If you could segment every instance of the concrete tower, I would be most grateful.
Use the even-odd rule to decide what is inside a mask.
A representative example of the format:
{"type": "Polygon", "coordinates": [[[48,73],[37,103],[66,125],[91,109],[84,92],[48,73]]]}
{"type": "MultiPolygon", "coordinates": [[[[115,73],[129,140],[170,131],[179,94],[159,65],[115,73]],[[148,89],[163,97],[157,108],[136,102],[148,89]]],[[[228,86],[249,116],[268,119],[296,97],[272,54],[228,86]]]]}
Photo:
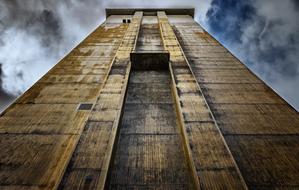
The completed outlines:
{"type": "Polygon", "coordinates": [[[114,189],[284,189],[299,189],[299,114],[193,20],[194,9],[106,9],[107,20],[93,32],[7,109],[0,116],[0,189],[114,189]]]}

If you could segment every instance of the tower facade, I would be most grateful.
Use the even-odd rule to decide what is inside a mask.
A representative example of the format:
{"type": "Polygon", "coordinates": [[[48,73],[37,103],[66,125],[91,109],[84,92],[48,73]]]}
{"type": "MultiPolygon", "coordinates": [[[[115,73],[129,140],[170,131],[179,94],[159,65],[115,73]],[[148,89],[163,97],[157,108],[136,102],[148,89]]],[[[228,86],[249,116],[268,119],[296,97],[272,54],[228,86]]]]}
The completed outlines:
{"type": "Polygon", "coordinates": [[[94,31],[0,115],[0,189],[284,189],[299,188],[299,117],[298,113],[194,21],[194,9],[107,9],[105,22],[94,31]]]}

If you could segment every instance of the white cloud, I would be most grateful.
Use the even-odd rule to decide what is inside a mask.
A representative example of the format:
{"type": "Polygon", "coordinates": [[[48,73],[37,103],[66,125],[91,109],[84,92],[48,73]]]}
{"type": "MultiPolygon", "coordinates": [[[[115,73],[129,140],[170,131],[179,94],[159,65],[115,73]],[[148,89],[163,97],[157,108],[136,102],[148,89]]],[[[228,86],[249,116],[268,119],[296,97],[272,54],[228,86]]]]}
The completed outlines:
{"type": "Polygon", "coordinates": [[[241,50],[245,61],[254,63],[252,69],[257,73],[275,90],[298,110],[299,110],[299,91],[297,87],[299,84],[299,39],[298,41],[299,33],[299,28],[298,21],[294,18],[299,18],[299,12],[295,10],[293,1],[289,0],[281,1],[277,0],[269,1],[257,1],[253,4],[257,12],[257,16],[246,25],[244,25],[242,39],[243,43],[238,46],[246,48],[239,48],[235,50],[236,54],[241,50]],[[261,18],[265,23],[264,29],[260,31],[260,28],[256,26],[261,18]],[[267,61],[266,56],[273,56],[272,61],[267,61]],[[258,35],[258,43],[253,43],[254,40],[255,42],[258,35]],[[272,52],[277,49],[281,51],[275,52],[272,52]]]}
{"type": "Polygon", "coordinates": [[[53,62],[55,62],[58,58],[55,59],[55,55],[48,56],[46,50],[40,44],[38,40],[24,32],[17,30],[13,29],[9,29],[2,35],[2,39],[6,45],[1,47],[0,48],[0,61],[2,64],[3,73],[2,80],[3,85],[2,86],[4,90],[15,95],[17,95],[23,92],[32,84],[42,76],[47,70],[51,68],[53,62]],[[42,62],[44,64],[39,64],[42,62]]]}

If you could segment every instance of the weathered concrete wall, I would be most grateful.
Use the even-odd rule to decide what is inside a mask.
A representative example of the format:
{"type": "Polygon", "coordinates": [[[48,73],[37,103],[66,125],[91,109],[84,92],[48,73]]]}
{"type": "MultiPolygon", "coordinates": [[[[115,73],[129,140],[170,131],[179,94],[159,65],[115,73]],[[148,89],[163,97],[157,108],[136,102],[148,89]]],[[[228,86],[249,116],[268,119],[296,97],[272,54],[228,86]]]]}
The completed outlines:
{"type": "Polygon", "coordinates": [[[123,104],[124,100],[131,67],[130,62],[130,54],[135,48],[143,12],[136,12],[133,17],[131,23],[127,25],[127,29],[117,50],[106,80],[89,115],[83,131],[81,135],[80,140],[69,163],[63,179],[60,185],[60,189],[104,189],[106,182],[109,169],[113,161],[113,155],[114,147],[117,141],[117,137],[119,129],[119,125],[123,109],[123,104]]]}
{"type": "MultiPolygon", "coordinates": [[[[92,125],[92,122],[87,122],[89,111],[76,111],[80,102],[86,102],[95,103],[106,80],[114,57],[127,29],[128,24],[124,24],[110,23],[109,20],[98,28],[91,34],[33,86],[2,114],[0,118],[0,189],[52,189],[57,187],[83,131],[85,125],[92,125]]],[[[85,167],[86,160],[93,159],[92,154],[77,159],[74,166],[85,167]]],[[[102,133],[91,127],[84,131],[85,136],[80,138],[88,137],[90,131],[102,133]]],[[[86,152],[93,148],[87,146],[86,152]]]]}
{"type": "Polygon", "coordinates": [[[110,172],[109,189],[192,189],[192,182],[187,165],[186,158],[183,149],[181,135],[176,120],[176,114],[170,86],[170,78],[169,71],[131,71],[130,78],[122,123],[120,127],[120,134],[113,166],[110,172]]]}
{"type": "Polygon", "coordinates": [[[299,189],[299,114],[199,26],[190,15],[167,15],[163,11],[156,14],[137,12],[133,15],[112,15],[23,95],[0,116],[0,189],[127,189],[131,188],[160,189],[252,189],[299,189]],[[133,51],[140,53],[153,52],[154,59],[150,59],[146,56],[137,59],[148,59],[138,72],[131,68],[130,56],[133,51]],[[159,55],[164,55],[167,65],[154,67],[148,66],[151,60],[160,60],[159,55]],[[87,103],[84,110],[78,110],[80,103],[87,103]],[[124,19],[130,19],[132,23],[122,23],[124,19]]]}
{"type": "Polygon", "coordinates": [[[158,12],[161,33],[165,49],[170,52],[170,69],[172,76],[174,96],[175,96],[178,118],[181,124],[181,132],[185,141],[184,145],[187,151],[191,173],[193,173],[194,181],[198,188],[207,189],[246,189],[246,185],[232,156],[226,144],[202,92],[202,91],[196,80],[194,75],[174,32],[167,17],[164,12],[158,12]]]}
{"type": "Polygon", "coordinates": [[[262,81],[251,72],[237,59],[198,25],[191,17],[185,16],[173,16],[170,20],[182,47],[195,75],[203,94],[209,105],[219,127],[236,161],[247,184],[250,189],[286,189],[299,188],[299,119],[299,114],[262,81]]]}
{"type": "MultiPolygon", "coordinates": [[[[160,67],[146,66],[142,64],[142,60],[136,60],[136,63],[132,63],[132,69],[129,82],[127,86],[128,90],[124,108],[124,112],[122,122],[120,128],[120,135],[116,150],[113,166],[110,171],[110,177],[107,188],[114,189],[193,189],[193,183],[188,169],[187,162],[184,152],[182,138],[179,130],[171,88],[171,78],[167,61],[163,71],[160,67]],[[138,71],[133,69],[134,64],[141,64],[138,71]]],[[[164,51],[164,47],[161,39],[157,17],[152,17],[144,16],[143,19],[135,51],[140,52],[157,52],[164,51]]]]}

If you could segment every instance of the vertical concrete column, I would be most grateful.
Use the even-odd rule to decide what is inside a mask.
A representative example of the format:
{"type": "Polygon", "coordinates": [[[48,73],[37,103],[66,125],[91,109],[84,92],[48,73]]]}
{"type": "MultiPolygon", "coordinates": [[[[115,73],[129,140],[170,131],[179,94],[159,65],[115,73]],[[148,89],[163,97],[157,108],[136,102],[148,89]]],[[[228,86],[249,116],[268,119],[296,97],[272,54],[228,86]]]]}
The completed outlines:
{"type": "Polygon", "coordinates": [[[170,68],[173,86],[172,87],[179,119],[181,124],[181,130],[185,145],[186,152],[189,159],[190,170],[193,174],[197,188],[210,189],[248,189],[241,174],[221,133],[197,82],[186,58],[174,33],[166,15],[165,12],[158,12],[158,17],[161,35],[165,49],[169,51],[170,55],[170,68]]]}
{"type": "Polygon", "coordinates": [[[130,57],[130,53],[135,49],[143,15],[143,12],[136,12],[133,17],[132,22],[130,23],[123,40],[117,52],[109,74],[108,79],[102,91],[94,110],[95,112],[90,119],[94,121],[95,120],[100,122],[105,121],[107,116],[111,122],[113,122],[107,148],[104,152],[105,152],[104,159],[102,165],[100,179],[96,189],[104,189],[106,182],[109,168],[113,161],[112,155],[117,141],[117,135],[119,130],[119,126],[121,121],[121,117],[123,109],[125,97],[129,76],[131,68],[130,57]],[[113,97],[112,99],[109,97],[113,97]]]}
{"type": "Polygon", "coordinates": [[[91,111],[78,144],[65,173],[62,181],[60,185],[60,189],[104,189],[110,165],[113,160],[113,156],[114,146],[117,142],[117,138],[123,107],[131,66],[130,59],[130,54],[133,50],[135,48],[143,13],[141,12],[136,12],[133,17],[132,21],[129,25],[127,30],[113,60],[107,79],[102,88],[96,102],[91,111]]]}
{"type": "Polygon", "coordinates": [[[0,189],[56,189],[59,185],[65,173],[65,169],[69,167],[70,160],[72,160],[74,170],[68,170],[74,177],[76,183],[79,184],[85,180],[84,175],[90,175],[94,170],[90,169],[97,165],[101,165],[94,161],[94,156],[98,152],[90,150],[94,143],[87,144],[82,142],[84,138],[89,139],[90,136],[86,135],[89,131],[96,131],[94,137],[101,135],[97,132],[105,128],[103,127],[86,127],[86,121],[88,120],[90,109],[89,105],[95,103],[106,80],[114,57],[128,26],[123,24],[113,24],[103,23],[66,56],[61,60],[4,112],[0,114],[0,147],[1,151],[0,160],[1,165],[0,184],[0,189]],[[78,156],[73,161],[75,149],[78,156]],[[83,180],[77,180],[81,174],[83,180]],[[77,147],[78,143],[84,146],[77,147]]]}

